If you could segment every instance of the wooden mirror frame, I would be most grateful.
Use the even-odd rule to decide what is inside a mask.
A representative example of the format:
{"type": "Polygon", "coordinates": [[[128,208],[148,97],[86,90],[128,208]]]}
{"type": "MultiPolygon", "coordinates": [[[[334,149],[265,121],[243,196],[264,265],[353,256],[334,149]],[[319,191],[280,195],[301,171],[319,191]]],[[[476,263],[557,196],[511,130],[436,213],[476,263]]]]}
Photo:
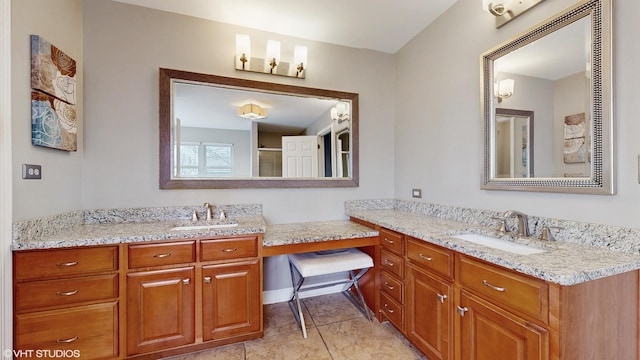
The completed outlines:
{"type": "Polygon", "coordinates": [[[208,189],[241,188],[318,188],[341,187],[357,187],[359,183],[359,141],[358,137],[359,123],[359,110],[358,93],[353,93],[296,86],[249,80],[161,68],[159,72],[159,181],[160,189],[208,189]],[[179,80],[197,83],[205,83],[244,89],[298,96],[339,99],[351,101],[351,161],[352,173],[350,178],[311,178],[307,179],[267,178],[256,178],[226,179],[222,178],[210,179],[172,179],[171,172],[172,145],[171,140],[173,80],[179,80]]]}

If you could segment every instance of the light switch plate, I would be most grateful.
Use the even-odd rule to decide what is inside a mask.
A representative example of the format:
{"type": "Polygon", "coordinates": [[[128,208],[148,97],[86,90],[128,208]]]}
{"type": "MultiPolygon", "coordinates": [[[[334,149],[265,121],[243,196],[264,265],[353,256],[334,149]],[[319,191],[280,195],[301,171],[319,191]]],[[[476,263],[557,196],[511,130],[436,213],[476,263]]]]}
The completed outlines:
{"type": "Polygon", "coordinates": [[[22,167],[22,178],[25,179],[41,179],[42,174],[41,165],[23,164],[22,167]]]}
{"type": "Polygon", "coordinates": [[[422,198],[422,193],[421,189],[412,189],[412,197],[415,198],[422,198]]]}

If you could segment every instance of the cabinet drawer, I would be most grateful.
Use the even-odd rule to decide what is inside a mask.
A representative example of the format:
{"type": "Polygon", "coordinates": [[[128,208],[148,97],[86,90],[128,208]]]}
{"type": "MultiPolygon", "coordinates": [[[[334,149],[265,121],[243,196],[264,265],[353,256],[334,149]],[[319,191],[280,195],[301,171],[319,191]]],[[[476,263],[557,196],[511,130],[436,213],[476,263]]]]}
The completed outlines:
{"type": "Polygon", "coordinates": [[[93,247],[55,250],[37,251],[14,252],[14,262],[15,276],[16,280],[40,279],[47,278],[72,276],[103,272],[116,271],[118,267],[118,247],[93,247]]]}
{"type": "Polygon", "coordinates": [[[382,249],[380,252],[380,264],[381,270],[390,272],[397,276],[401,279],[403,279],[404,273],[404,264],[402,258],[382,249]]]}
{"type": "Polygon", "coordinates": [[[58,306],[98,300],[109,299],[118,297],[118,274],[102,275],[60,280],[55,280],[20,283],[16,284],[16,306],[17,310],[21,310],[49,306],[58,306]]]}
{"type": "Polygon", "coordinates": [[[223,239],[201,240],[201,261],[210,261],[231,259],[253,257],[258,257],[258,246],[257,237],[253,236],[249,237],[223,239]]]}
{"type": "Polygon", "coordinates": [[[486,297],[497,305],[504,305],[540,320],[548,322],[548,285],[543,281],[524,276],[511,271],[465,257],[460,255],[458,278],[462,286],[486,297]]]}
{"type": "Polygon", "coordinates": [[[129,245],[128,252],[129,268],[138,268],[195,262],[195,241],[186,241],[184,242],[162,243],[138,245],[129,245]]]}
{"type": "Polygon", "coordinates": [[[380,245],[385,249],[402,257],[403,253],[403,243],[402,234],[397,233],[390,230],[384,229],[380,229],[379,233],[380,241],[380,245]]]}
{"type": "MultiPolygon", "coordinates": [[[[73,356],[65,356],[86,359],[98,359],[117,358],[119,354],[118,347],[118,306],[116,301],[102,304],[83,306],[75,308],[17,315],[15,325],[17,350],[45,349],[53,351],[60,350],[70,354],[73,350],[73,356]]],[[[36,356],[42,358],[55,358],[55,353],[50,356],[36,356]]]]}
{"type": "Polygon", "coordinates": [[[425,269],[433,271],[447,278],[452,279],[453,277],[453,263],[454,253],[452,251],[438,247],[417,239],[409,238],[407,242],[407,255],[409,260],[413,263],[425,269]]]}
{"type": "Polygon", "coordinates": [[[403,303],[403,289],[402,282],[397,280],[391,276],[390,276],[385,272],[381,272],[380,275],[381,283],[380,288],[394,299],[400,303],[403,303]]]}
{"type": "Polygon", "coordinates": [[[394,300],[386,294],[382,292],[380,295],[380,304],[381,310],[385,317],[391,321],[399,330],[404,331],[404,310],[401,304],[400,304],[394,300]]]}

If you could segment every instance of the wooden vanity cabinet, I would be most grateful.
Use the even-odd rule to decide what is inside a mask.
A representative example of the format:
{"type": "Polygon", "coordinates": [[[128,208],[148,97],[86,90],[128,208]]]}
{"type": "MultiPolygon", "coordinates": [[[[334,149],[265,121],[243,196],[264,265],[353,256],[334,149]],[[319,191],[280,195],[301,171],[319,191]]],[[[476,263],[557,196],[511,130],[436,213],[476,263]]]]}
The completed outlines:
{"type": "Polygon", "coordinates": [[[380,307],[378,310],[383,319],[387,319],[397,328],[403,333],[405,328],[404,287],[404,279],[405,271],[404,258],[405,244],[404,235],[387,229],[383,228],[379,230],[380,244],[380,257],[379,261],[380,273],[380,296],[379,301],[380,307]]]}
{"type": "MultiPolygon", "coordinates": [[[[94,247],[19,251],[13,253],[14,275],[14,349],[28,351],[43,350],[62,351],[69,357],[80,357],[84,359],[114,359],[120,357],[119,332],[120,291],[119,286],[119,248],[115,246],[98,246],[94,247]]],[[[57,356],[53,351],[46,353],[34,353],[33,357],[46,358],[57,356]]]]}

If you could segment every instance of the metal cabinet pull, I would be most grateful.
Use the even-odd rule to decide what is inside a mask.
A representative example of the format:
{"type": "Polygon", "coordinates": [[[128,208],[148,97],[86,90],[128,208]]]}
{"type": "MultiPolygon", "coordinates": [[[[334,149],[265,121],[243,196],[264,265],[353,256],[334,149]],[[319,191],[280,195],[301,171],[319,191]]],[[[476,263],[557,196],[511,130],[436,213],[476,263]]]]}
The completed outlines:
{"type": "Polygon", "coordinates": [[[224,249],[223,251],[229,253],[229,252],[233,252],[237,251],[237,248],[226,248],[228,249],[224,249]]]}
{"type": "Polygon", "coordinates": [[[394,242],[393,240],[389,240],[389,239],[385,237],[384,240],[385,242],[389,244],[393,244],[394,242]]]}
{"type": "Polygon", "coordinates": [[[499,292],[504,292],[506,288],[495,286],[489,283],[485,280],[482,280],[483,285],[484,285],[490,288],[499,292]]]}
{"type": "Polygon", "coordinates": [[[190,284],[190,280],[188,277],[187,279],[183,279],[182,281],[184,285],[188,285],[190,284]]]}
{"type": "Polygon", "coordinates": [[[56,292],[56,295],[59,296],[71,296],[76,294],[80,291],[78,290],[72,290],[74,291],[64,292],[59,292],[61,291],[56,292]]]}
{"type": "Polygon", "coordinates": [[[394,288],[395,287],[389,284],[387,283],[389,282],[384,282],[384,286],[390,290],[393,290],[394,288]]]}
{"type": "Polygon", "coordinates": [[[73,337],[68,339],[57,339],[56,342],[59,343],[71,343],[76,341],[77,339],[78,341],[78,336],[73,337]]]}
{"type": "Polygon", "coordinates": [[[430,261],[434,260],[430,257],[425,256],[421,253],[420,252],[419,257],[424,260],[430,261]]]}
{"type": "Polygon", "coordinates": [[[78,265],[79,262],[77,261],[72,261],[70,262],[60,263],[56,263],[56,266],[59,267],[68,267],[78,265]]]}
{"type": "Polygon", "coordinates": [[[438,292],[437,296],[438,300],[442,303],[444,303],[445,299],[449,298],[448,297],[447,295],[439,294],[438,292]]]}
{"type": "Polygon", "coordinates": [[[171,256],[171,253],[161,253],[163,254],[159,254],[153,255],[153,257],[158,258],[165,258],[171,256]]]}
{"type": "Polygon", "coordinates": [[[387,311],[391,314],[393,314],[395,311],[394,310],[389,308],[387,303],[385,303],[384,306],[387,311]]]}
{"type": "Polygon", "coordinates": [[[204,282],[207,283],[211,283],[212,277],[208,276],[205,276],[204,278],[204,282]]]}
{"type": "Polygon", "coordinates": [[[386,259],[384,260],[384,264],[390,266],[394,266],[394,263],[389,261],[386,259]]]}
{"type": "Polygon", "coordinates": [[[468,309],[467,307],[463,307],[457,306],[457,311],[461,317],[464,317],[465,313],[469,310],[468,309]]]}

